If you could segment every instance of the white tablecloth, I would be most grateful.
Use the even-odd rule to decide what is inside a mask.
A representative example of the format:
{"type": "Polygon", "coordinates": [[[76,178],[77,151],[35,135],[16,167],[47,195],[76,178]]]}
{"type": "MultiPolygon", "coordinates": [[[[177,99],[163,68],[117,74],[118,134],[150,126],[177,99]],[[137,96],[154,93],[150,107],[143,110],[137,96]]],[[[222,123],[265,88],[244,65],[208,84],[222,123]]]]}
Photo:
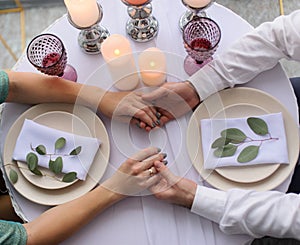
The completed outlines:
{"type": "MultiPolygon", "coordinates": [[[[130,197],[108,209],[63,244],[124,244],[139,245],[149,244],[153,245],[202,244],[212,245],[217,244],[243,244],[251,238],[244,235],[226,235],[221,232],[217,225],[205,219],[193,214],[187,209],[160,201],[151,196],[130,197]]],[[[102,180],[110,176],[113,172],[125,159],[130,154],[151,144],[161,147],[168,155],[168,161],[171,169],[180,175],[194,180],[201,184],[199,176],[193,167],[189,159],[186,148],[186,131],[189,115],[169,123],[166,127],[148,134],[134,127],[131,131],[131,140],[123,140],[123,134],[129,133],[126,125],[111,123],[108,119],[101,117],[105,124],[111,140],[111,154],[109,166],[102,180]],[[133,148],[128,149],[129,142],[133,148]],[[115,128],[119,129],[116,135],[115,128]]],[[[154,0],[153,5],[153,13],[158,20],[160,25],[158,36],[152,41],[145,43],[131,42],[134,51],[140,51],[150,47],[155,46],[177,57],[172,65],[179,65],[176,69],[168,67],[172,70],[172,79],[183,80],[187,78],[182,65],[186,53],[183,47],[181,33],[178,27],[178,20],[186,9],[179,0],[154,0]]],[[[109,76],[96,70],[104,63],[101,55],[88,55],[82,52],[77,43],[78,30],[72,27],[68,22],[65,15],[46,30],[59,36],[63,41],[66,47],[68,55],[68,62],[74,66],[78,73],[78,81],[86,82],[106,88],[110,86],[111,82],[109,76]]],[[[261,89],[275,96],[285,105],[296,121],[298,121],[297,107],[293,92],[286,76],[279,64],[273,69],[263,73],[246,85],[261,89]]],[[[215,3],[207,12],[221,27],[222,37],[217,53],[221,53],[238,38],[252,28],[248,23],[234,13],[215,3]]],[[[119,1],[100,1],[104,11],[104,16],[101,24],[108,28],[111,34],[116,33],[125,35],[125,23],[128,18],[126,7],[119,1]]],[[[1,127],[1,146],[3,150],[3,143],[7,132],[11,125],[28,106],[16,104],[6,104],[4,109],[1,127]]],[[[23,197],[12,188],[12,192],[14,199],[20,207],[21,211],[26,219],[32,220],[49,207],[33,203],[23,197]]],[[[15,70],[37,72],[28,62],[24,55],[15,67],[15,70]]],[[[277,189],[286,191],[289,179],[277,189]]]]}

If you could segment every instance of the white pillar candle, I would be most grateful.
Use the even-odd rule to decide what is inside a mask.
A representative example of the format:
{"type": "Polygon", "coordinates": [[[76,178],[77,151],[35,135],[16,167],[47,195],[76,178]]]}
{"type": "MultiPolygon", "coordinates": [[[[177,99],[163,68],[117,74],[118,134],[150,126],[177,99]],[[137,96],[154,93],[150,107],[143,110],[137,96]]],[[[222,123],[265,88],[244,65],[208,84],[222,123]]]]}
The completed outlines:
{"type": "Polygon", "coordinates": [[[191,7],[196,8],[202,8],[208,5],[212,0],[184,0],[185,3],[191,7]]]}
{"type": "Polygon", "coordinates": [[[138,62],[141,76],[143,83],[147,86],[159,86],[166,81],[166,59],[165,55],[160,49],[153,47],[145,50],[139,55],[138,62]]]}
{"type": "Polygon", "coordinates": [[[126,91],[135,89],[139,83],[139,77],[134,60],[130,43],[128,39],[121,35],[117,34],[113,34],[103,41],[101,47],[101,51],[102,55],[108,66],[112,78],[114,83],[114,86],[120,90],[124,90],[126,91]]]}
{"type": "Polygon", "coordinates": [[[98,7],[96,0],[64,0],[64,2],[68,10],[69,16],[70,14],[71,19],[74,23],[75,24],[80,27],[87,27],[91,26],[97,22],[99,16],[99,12],[98,7]]]}
{"type": "Polygon", "coordinates": [[[145,4],[148,0],[125,0],[125,2],[129,3],[127,4],[136,5],[141,5],[145,4]]]}

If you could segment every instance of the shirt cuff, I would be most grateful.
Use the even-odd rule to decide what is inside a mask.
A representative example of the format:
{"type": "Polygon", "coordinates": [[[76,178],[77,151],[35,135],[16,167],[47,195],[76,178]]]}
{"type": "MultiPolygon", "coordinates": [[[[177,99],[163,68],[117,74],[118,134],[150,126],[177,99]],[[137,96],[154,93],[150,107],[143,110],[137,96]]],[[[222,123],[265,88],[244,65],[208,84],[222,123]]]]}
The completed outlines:
{"type": "Polygon", "coordinates": [[[219,223],[223,215],[226,201],[226,193],[222,191],[197,185],[197,188],[194,200],[192,205],[191,212],[192,212],[217,223],[219,223]]]}
{"type": "Polygon", "coordinates": [[[202,68],[190,77],[187,80],[192,83],[196,90],[201,100],[204,100],[211,95],[227,87],[230,87],[230,85],[221,79],[221,78],[216,71],[212,66],[209,64],[202,68]]]}

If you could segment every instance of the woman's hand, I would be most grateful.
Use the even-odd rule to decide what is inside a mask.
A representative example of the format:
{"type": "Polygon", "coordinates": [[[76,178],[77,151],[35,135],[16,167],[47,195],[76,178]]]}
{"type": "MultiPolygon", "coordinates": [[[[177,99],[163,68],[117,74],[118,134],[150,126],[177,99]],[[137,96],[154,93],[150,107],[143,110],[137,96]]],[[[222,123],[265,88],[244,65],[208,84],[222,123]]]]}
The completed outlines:
{"type": "Polygon", "coordinates": [[[156,170],[153,165],[155,161],[163,161],[167,154],[161,153],[159,149],[154,147],[150,147],[140,151],[125,161],[119,168],[112,177],[105,181],[101,186],[123,197],[134,195],[136,195],[142,191],[157,183],[160,179],[159,175],[156,175],[156,170]]]}
{"type": "Polygon", "coordinates": [[[196,183],[190,180],[176,176],[161,162],[157,161],[154,164],[156,169],[161,176],[161,180],[155,185],[150,188],[150,191],[154,194],[156,198],[189,208],[190,209],[193,203],[197,187],[196,183]]]}
{"type": "Polygon", "coordinates": [[[140,127],[149,131],[153,128],[159,125],[159,115],[154,107],[149,103],[141,98],[141,94],[134,92],[114,92],[106,91],[99,87],[78,83],[80,82],[75,83],[64,79],[63,78],[41,74],[25,72],[15,72],[11,71],[7,72],[9,79],[9,92],[6,101],[11,102],[24,103],[31,104],[55,102],[58,103],[76,103],[87,106],[94,110],[100,111],[109,118],[114,118],[119,120],[136,124],[140,127]]]}
{"type": "Polygon", "coordinates": [[[107,91],[103,96],[99,104],[99,110],[105,115],[110,118],[125,122],[129,122],[134,124],[149,131],[153,128],[160,125],[159,115],[154,107],[149,103],[142,100],[141,93],[135,92],[113,92],[107,91]]]}
{"type": "Polygon", "coordinates": [[[147,94],[142,95],[142,100],[150,102],[154,105],[161,115],[160,121],[162,125],[169,121],[181,116],[195,108],[200,102],[200,99],[196,91],[192,85],[188,82],[166,82],[159,88],[147,94]]]}

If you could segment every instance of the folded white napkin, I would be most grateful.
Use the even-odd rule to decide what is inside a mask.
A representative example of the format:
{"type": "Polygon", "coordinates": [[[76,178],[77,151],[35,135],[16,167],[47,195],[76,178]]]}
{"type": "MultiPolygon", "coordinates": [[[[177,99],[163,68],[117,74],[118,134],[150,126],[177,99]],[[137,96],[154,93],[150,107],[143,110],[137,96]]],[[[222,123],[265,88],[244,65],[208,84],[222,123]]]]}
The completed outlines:
{"type": "MultiPolygon", "coordinates": [[[[56,140],[63,136],[66,140],[66,143],[64,147],[56,150],[56,155],[51,158],[54,161],[57,156],[67,154],[67,156],[62,156],[63,160],[63,173],[67,173],[73,171],[77,173],[77,178],[81,180],[85,180],[90,167],[101,143],[97,138],[87,137],[77,135],[54,129],[37,123],[31,120],[25,119],[23,126],[17,140],[13,155],[14,160],[26,162],[27,153],[34,152],[31,148],[35,148],[39,145],[43,145],[46,147],[47,153],[55,153],[55,144],[56,140]],[[68,156],[70,152],[78,146],[81,146],[81,151],[78,155],[68,156]]],[[[38,157],[38,165],[48,168],[49,159],[49,155],[40,155],[36,153],[38,157]]]]}
{"type": "Polygon", "coordinates": [[[212,119],[204,119],[200,121],[201,128],[202,146],[204,161],[204,169],[214,169],[218,167],[233,166],[241,166],[257,164],[289,164],[287,145],[284,125],[283,118],[281,113],[276,113],[274,114],[269,114],[257,116],[256,117],[263,119],[267,124],[270,135],[261,136],[254,133],[248,125],[247,120],[248,117],[240,118],[212,119]],[[233,156],[225,157],[217,157],[213,154],[215,149],[211,148],[213,142],[220,137],[220,132],[229,128],[238,128],[247,136],[254,140],[269,139],[271,134],[272,138],[279,138],[276,140],[271,140],[246,142],[238,146],[237,150],[233,156]],[[250,145],[260,145],[259,152],[256,158],[246,163],[241,163],[236,160],[239,154],[245,147],[250,145]]]}

